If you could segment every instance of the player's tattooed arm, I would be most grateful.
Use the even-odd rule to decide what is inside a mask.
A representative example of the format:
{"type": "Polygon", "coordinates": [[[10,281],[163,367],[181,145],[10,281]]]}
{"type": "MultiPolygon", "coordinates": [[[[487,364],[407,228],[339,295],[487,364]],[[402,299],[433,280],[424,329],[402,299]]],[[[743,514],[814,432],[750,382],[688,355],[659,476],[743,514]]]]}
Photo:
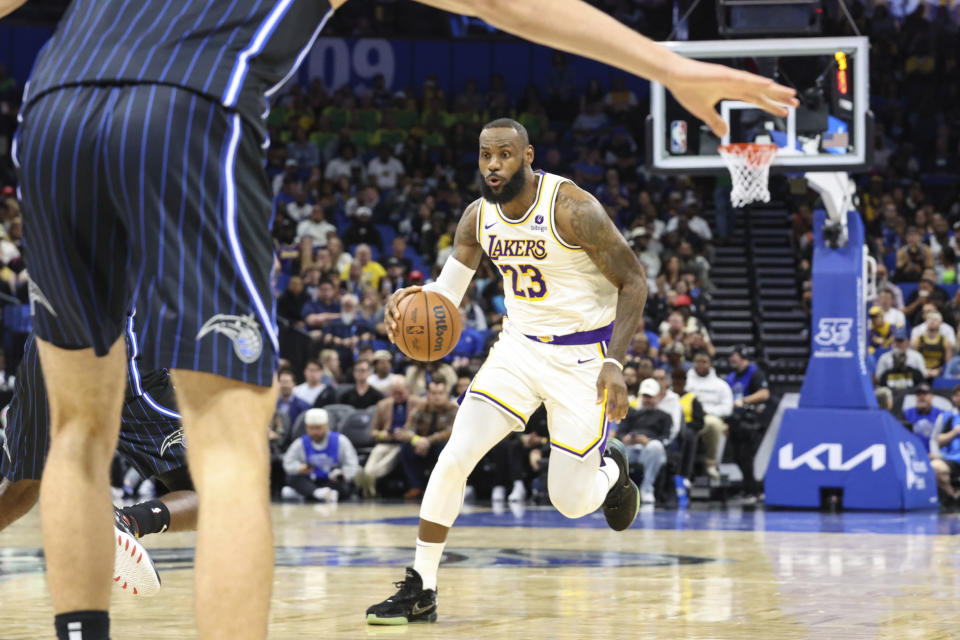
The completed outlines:
{"type": "MultiPolygon", "coordinates": [[[[619,293],[613,333],[608,349],[608,356],[621,363],[625,361],[628,347],[641,319],[647,296],[646,280],[639,261],[600,203],[590,194],[570,183],[560,185],[556,203],[555,216],[558,233],[565,242],[582,248],[605,277],[617,288],[619,293]]],[[[625,417],[629,407],[621,370],[608,362],[603,368],[598,383],[598,400],[602,399],[603,391],[608,395],[608,416],[616,422],[625,417]]]]}
{"type": "Polygon", "coordinates": [[[614,333],[609,346],[609,356],[623,362],[636,328],[639,324],[647,297],[646,281],[640,262],[602,206],[593,196],[572,184],[564,183],[559,190],[556,206],[556,221],[561,238],[570,244],[581,247],[603,274],[619,291],[614,333]]]}

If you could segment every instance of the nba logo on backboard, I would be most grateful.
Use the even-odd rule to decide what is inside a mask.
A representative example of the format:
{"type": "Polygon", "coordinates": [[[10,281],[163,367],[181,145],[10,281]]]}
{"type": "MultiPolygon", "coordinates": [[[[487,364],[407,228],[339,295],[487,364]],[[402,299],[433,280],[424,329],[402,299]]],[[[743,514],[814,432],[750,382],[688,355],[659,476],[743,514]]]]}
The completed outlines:
{"type": "Polygon", "coordinates": [[[687,125],[686,121],[680,120],[671,121],[670,130],[670,152],[673,154],[685,154],[687,151],[687,125]]]}

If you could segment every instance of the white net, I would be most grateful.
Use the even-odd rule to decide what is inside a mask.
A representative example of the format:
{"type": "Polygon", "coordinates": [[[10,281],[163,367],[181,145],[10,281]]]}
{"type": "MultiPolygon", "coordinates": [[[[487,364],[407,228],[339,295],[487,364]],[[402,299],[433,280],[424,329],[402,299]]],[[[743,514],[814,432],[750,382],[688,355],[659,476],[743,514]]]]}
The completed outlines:
{"type": "Polygon", "coordinates": [[[736,143],[719,146],[719,152],[729,169],[732,180],[731,202],[734,207],[741,207],[754,202],[770,202],[770,193],[768,187],[770,165],[778,150],[778,146],[770,144],[736,143]]]}

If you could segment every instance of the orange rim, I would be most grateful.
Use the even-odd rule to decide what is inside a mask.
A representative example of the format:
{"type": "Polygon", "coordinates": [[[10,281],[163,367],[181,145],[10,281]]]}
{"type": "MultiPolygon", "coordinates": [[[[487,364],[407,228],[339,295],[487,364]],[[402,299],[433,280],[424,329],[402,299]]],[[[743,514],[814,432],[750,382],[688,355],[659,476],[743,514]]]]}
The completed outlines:
{"type": "Polygon", "coordinates": [[[718,149],[721,154],[735,157],[742,158],[747,166],[753,168],[761,167],[772,162],[772,160],[779,148],[777,145],[771,144],[745,143],[730,143],[732,144],[721,145],[718,149]]]}

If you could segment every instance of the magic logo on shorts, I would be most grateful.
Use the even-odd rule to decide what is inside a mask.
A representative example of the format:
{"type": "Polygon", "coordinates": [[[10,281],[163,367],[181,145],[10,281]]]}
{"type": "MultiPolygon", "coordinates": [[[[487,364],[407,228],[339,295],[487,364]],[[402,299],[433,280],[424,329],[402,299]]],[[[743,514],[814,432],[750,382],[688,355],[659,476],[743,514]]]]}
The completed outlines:
{"type": "Polygon", "coordinates": [[[258,324],[253,315],[241,316],[222,314],[217,314],[206,321],[196,336],[197,342],[210,333],[220,333],[232,340],[235,354],[244,363],[253,363],[261,357],[263,350],[263,341],[258,324]]]}
{"type": "Polygon", "coordinates": [[[35,305],[38,303],[44,307],[53,317],[57,317],[57,314],[49,300],[36,283],[29,277],[27,278],[28,288],[28,294],[31,316],[36,315],[36,309],[35,305]]]}
{"type": "Polygon", "coordinates": [[[161,444],[160,451],[160,457],[162,458],[169,449],[178,444],[185,447],[186,445],[184,431],[182,427],[181,427],[176,430],[164,438],[161,444]]]}

